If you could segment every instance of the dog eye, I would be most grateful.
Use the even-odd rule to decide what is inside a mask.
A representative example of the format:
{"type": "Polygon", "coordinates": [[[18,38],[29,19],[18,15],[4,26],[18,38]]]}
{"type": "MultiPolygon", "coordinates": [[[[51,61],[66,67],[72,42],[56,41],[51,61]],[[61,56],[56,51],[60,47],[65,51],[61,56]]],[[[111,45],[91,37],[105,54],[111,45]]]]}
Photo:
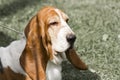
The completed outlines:
{"type": "Polygon", "coordinates": [[[51,22],[50,25],[57,25],[59,23],[57,22],[51,22]]]}

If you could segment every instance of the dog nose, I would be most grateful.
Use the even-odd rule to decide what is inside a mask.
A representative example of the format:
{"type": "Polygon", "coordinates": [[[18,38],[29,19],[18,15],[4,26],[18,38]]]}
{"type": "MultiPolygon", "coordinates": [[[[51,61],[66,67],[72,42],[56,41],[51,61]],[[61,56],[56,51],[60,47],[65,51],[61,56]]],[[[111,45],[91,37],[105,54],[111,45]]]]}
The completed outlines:
{"type": "Polygon", "coordinates": [[[73,34],[68,34],[66,37],[67,41],[72,45],[75,41],[76,40],[76,36],[73,34]]]}

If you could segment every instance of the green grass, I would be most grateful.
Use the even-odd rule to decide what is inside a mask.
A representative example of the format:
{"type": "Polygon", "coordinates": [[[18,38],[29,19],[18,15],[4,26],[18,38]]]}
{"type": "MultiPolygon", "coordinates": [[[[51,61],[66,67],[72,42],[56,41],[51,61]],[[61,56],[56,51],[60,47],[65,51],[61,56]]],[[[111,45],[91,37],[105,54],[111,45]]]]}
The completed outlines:
{"type": "MultiPolygon", "coordinates": [[[[99,78],[101,78],[101,80],[118,80],[120,79],[120,41],[119,34],[120,36],[120,1],[118,0],[48,0],[33,0],[8,0],[0,0],[0,23],[7,25],[12,28],[13,28],[22,32],[26,26],[32,16],[35,15],[38,10],[42,7],[48,5],[54,6],[61,9],[66,12],[69,15],[70,19],[69,24],[77,36],[77,40],[75,44],[77,51],[81,57],[88,65],[88,66],[96,71],[97,72],[93,73],[89,71],[79,71],[72,68],[69,64],[65,63],[63,70],[63,80],[100,80],[99,78]]],[[[18,34],[14,32],[0,27],[0,32],[3,34],[0,34],[0,46],[5,46],[12,40],[17,39],[19,38],[18,34]],[[4,40],[5,34],[7,38],[5,38],[4,40]]]]}

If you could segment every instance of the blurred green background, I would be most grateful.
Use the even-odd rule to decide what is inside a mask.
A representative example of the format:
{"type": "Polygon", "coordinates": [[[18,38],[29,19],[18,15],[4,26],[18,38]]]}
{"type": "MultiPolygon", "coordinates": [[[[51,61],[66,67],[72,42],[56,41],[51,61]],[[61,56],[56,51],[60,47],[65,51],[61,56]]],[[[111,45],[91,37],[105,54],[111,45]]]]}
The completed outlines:
{"type": "MultiPolygon", "coordinates": [[[[6,25],[11,28],[15,29],[21,32],[23,32],[24,29],[29,21],[32,17],[34,15],[44,6],[53,6],[58,8],[62,10],[66,13],[67,13],[70,18],[69,24],[70,26],[76,34],[77,36],[77,40],[75,44],[76,49],[78,53],[83,60],[87,65],[95,71],[94,73],[89,71],[79,71],[75,69],[67,62],[66,61],[63,65],[63,80],[119,80],[120,78],[120,0],[0,0],[0,24],[6,25]]],[[[17,33],[7,29],[3,28],[2,29],[0,25],[0,46],[4,46],[8,45],[11,41],[18,39],[19,39],[20,35],[17,33]]]]}

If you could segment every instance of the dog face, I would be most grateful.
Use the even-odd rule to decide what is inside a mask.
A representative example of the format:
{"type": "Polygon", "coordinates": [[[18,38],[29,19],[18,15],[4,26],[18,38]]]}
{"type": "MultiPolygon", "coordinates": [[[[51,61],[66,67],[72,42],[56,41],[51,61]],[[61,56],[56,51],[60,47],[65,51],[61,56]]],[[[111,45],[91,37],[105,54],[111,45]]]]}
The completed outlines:
{"type": "Polygon", "coordinates": [[[45,7],[38,12],[30,21],[25,30],[25,34],[27,39],[27,43],[25,53],[27,53],[29,54],[31,50],[27,50],[28,47],[33,50],[35,50],[32,52],[35,52],[42,57],[40,61],[45,63],[45,67],[46,65],[48,60],[52,60],[55,64],[57,63],[61,63],[62,59],[66,56],[71,63],[78,68],[83,69],[87,69],[86,65],[80,60],[76,53],[76,52],[73,47],[76,37],[74,33],[69,26],[67,22],[68,22],[69,18],[68,17],[65,13],[58,9],[53,7],[47,6],[49,7],[45,7]],[[64,51],[66,55],[60,53],[64,53],[64,51]],[[46,63],[45,61],[46,59],[46,63]]]}
{"type": "Polygon", "coordinates": [[[74,33],[71,29],[68,24],[68,21],[69,19],[67,15],[58,9],[53,9],[52,11],[51,9],[52,17],[51,15],[48,19],[48,23],[49,29],[48,27],[48,32],[50,36],[53,50],[57,52],[65,52],[68,48],[72,47],[74,42],[76,38],[75,34],[74,33]]]}

